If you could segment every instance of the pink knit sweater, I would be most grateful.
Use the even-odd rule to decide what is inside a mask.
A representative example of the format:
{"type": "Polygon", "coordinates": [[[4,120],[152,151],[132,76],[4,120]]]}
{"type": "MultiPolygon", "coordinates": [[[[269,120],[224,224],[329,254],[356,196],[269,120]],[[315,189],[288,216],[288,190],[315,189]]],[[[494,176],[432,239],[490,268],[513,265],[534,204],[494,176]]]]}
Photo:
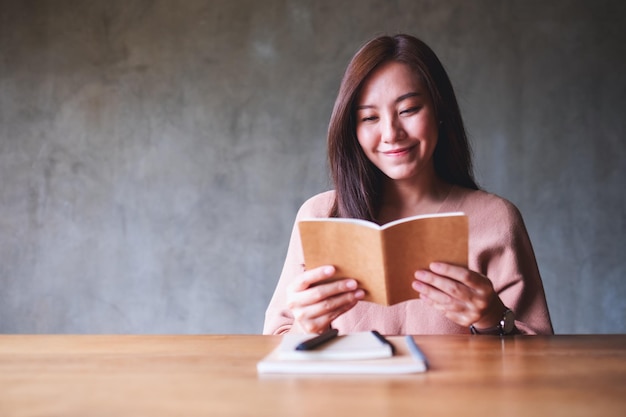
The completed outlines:
{"type": "MultiPolygon", "coordinates": [[[[516,327],[523,334],[552,334],[553,330],[541,279],[532,247],[520,213],[512,203],[495,195],[482,191],[477,191],[454,186],[438,212],[465,212],[469,218],[469,268],[490,278],[496,291],[506,306],[516,313],[516,327]]],[[[352,309],[335,320],[332,325],[342,333],[373,330],[390,335],[415,334],[467,334],[470,330],[451,321],[421,300],[417,299],[387,307],[369,302],[361,301],[352,309]]],[[[286,305],[286,286],[305,269],[298,228],[294,225],[284,267],[275,291],[266,312],[264,334],[281,334],[289,331],[293,322],[293,317],[286,305]]],[[[316,195],[305,202],[298,212],[296,220],[309,217],[327,217],[334,198],[334,190],[316,195]]]]}

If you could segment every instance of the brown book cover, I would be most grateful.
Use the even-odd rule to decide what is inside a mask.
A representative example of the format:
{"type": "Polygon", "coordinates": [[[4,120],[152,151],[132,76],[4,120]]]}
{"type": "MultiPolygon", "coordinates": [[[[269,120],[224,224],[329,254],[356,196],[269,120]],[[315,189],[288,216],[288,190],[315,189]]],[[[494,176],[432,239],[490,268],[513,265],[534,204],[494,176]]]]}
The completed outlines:
{"type": "Polygon", "coordinates": [[[323,265],[333,265],[337,268],[336,277],[355,278],[366,293],[365,300],[384,305],[391,305],[415,298],[419,298],[419,294],[411,287],[415,271],[428,268],[431,262],[445,262],[467,267],[468,249],[468,217],[463,213],[457,212],[409,217],[380,226],[365,220],[342,218],[318,218],[301,220],[298,225],[301,237],[306,269],[310,269],[323,265]]]}

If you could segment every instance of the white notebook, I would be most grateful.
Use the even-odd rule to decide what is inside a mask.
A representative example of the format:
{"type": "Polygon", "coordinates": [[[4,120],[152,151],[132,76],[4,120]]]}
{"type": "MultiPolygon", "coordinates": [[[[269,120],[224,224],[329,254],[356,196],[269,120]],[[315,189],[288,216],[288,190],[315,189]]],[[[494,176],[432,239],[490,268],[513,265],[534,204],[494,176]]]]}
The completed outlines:
{"type": "Polygon", "coordinates": [[[346,335],[340,335],[325,343],[319,348],[312,350],[296,350],[296,346],[301,342],[310,338],[316,335],[304,334],[288,334],[284,336],[277,350],[278,355],[280,359],[303,360],[349,360],[366,359],[387,358],[393,356],[393,354],[391,346],[382,342],[371,332],[359,332],[346,335]]]}
{"type": "Polygon", "coordinates": [[[371,332],[360,332],[339,336],[316,350],[308,351],[296,351],[295,346],[312,335],[284,335],[280,344],[257,364],[257,373],[262,374],[402,374],[423,372],[427,370],[426,361],[410,336],[402,337],[398,336],[388,338],[395,348],[394,354],[390,347],[382,342],[371,332]]]}

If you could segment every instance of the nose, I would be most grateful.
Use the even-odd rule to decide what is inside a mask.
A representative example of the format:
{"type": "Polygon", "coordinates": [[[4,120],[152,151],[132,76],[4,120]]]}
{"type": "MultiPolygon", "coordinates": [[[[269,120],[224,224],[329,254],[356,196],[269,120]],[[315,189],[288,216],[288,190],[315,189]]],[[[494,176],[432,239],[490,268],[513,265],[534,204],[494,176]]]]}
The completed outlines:
{"type": "Polygon", "coordinates": [[[396,114],[392,116],[388,117],[383,121],[381,128],[381,140],[386,143],[393,143],[398,141],[402,139],[404,135],[404,131],[400,122],[396,114]]]}

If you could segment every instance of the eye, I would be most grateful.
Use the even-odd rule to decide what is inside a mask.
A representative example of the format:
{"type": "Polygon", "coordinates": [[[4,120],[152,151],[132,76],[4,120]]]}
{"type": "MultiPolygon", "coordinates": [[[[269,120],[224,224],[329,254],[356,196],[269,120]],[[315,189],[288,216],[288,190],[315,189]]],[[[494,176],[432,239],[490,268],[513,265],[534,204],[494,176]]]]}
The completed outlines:
{"type": "Polygon", "coordinates": [[[364,123],[370,122],[374,122],[378,120],[378,116],[376,115],[371,114],[369,115],[364,115],[360,116],[359,121],[359,122],[364,123]]]}
{"type": "Polygon", "coordinates": [[[406,109],[400,111],[400,114],[403,115],[410,115],[418,112],[422,107],[423,106],[413,106],[406,109]]]}

